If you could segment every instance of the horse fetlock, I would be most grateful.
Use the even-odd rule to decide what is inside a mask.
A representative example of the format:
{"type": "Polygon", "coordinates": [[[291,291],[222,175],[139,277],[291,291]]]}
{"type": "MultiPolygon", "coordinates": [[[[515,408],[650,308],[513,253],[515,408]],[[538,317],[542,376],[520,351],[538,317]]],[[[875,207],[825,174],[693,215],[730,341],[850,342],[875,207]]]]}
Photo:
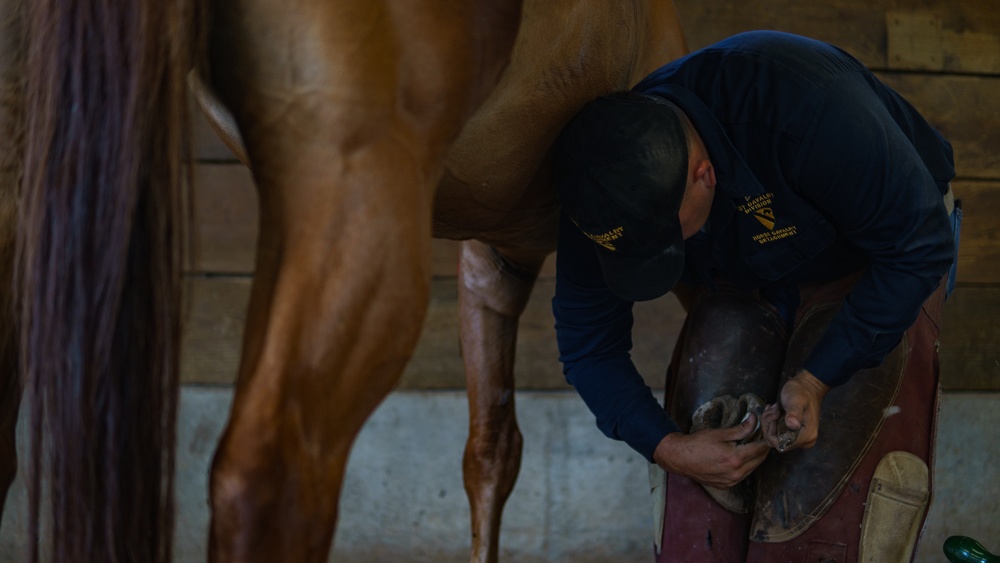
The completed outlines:
{"type": "Polygon", "coordinates": [[[232,464],[217,464],[212,473],[211,480],[211,502],[215,517],[225,523],[230,519],[237,520],[244,520],[256,514],[273,513],[277,498],[276,484],[261,478],[232,464]]]}
{"type": "Polygon", "coordinates": [[[492,427],[472,428],[466,454],[471,455],[478,459],[489,460],[506,458],[512,455],[520,455],[523,445],[523,437],[515,421],[508,424],[502,424],[492,427]]]}
{"type": "Polygon", "coordinates": [[[498,486],[504,499],[511,492],[519,471],[523,448],[523,437],[516,425],[505,426],[506,431],[487,430],[483,432],[473,431],[467,444],[463,460],[463,465],[467,490],[483,487],[492,489],[498,486]]]}
{"type": "Polygon", "coordinates": [[[212,474],[211,499],[213,514],[211,537],[212,550],[221,560],[252,561],[294,560],[299,561],[323,561],[331,543],[337,508],[337,486],[323,487],[306,485],[311,479],[289,472],[282,462],[275,461],[268,469],[245,467],[226,462],[217,462],[212,474]]]}

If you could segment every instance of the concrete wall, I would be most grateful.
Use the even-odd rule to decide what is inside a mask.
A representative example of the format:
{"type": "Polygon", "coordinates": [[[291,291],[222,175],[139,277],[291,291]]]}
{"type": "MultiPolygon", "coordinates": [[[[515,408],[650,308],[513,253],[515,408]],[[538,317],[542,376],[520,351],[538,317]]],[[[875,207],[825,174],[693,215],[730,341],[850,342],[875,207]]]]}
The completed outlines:
{"type": "MultiPolygon", "coordinates": [[[[601,436],[584,405],[573,392],[522,392],[517,396],[520,425],[525,436],[524,460],[519,481],[506,509],[502,537],[501,559],[508,562],[638,563],[651,561],[652,527],[646,461],[623,445],[601,436]]],[[[461,458],[467,426],[466,400],[462,392],[397,392],[389,397],[367,423],[354,448],[341,501],[341,516],[330,561],[456,563],[467,560],[469,541],[468,507],[461,480],[461,458]]],[[[976,537],[994,552],[1000,552],[1000,448],[994,428],[1000,427],[1000,394],[949,394],[943,397],[935,474],[935,496],[917,559],[918,563],[942,562],[941,545],[947,536],[958,533],[976,537]]],[[[178,449],[176,562],[191,563],[204,561],[208,520],[207,477],[210,458],[231,403],[231,390],[222,387],[190,386],[183,390],[178,449]]],[[[14,485],[0,528],[0,562],[21,562],[25,492],[19,479],[14,485]]]]}

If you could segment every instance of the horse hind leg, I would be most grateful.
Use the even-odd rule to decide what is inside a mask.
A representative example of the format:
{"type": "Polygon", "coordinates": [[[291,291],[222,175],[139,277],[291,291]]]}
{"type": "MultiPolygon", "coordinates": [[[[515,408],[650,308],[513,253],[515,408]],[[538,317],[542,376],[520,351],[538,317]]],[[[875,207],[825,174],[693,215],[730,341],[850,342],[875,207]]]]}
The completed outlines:
{"type": "MultiPolygon", "coordinates": [[[[245,141],[260,196],[261,222],[256,271],[233,410],[212,466],[210,556],[213,561],[324,561],[331,542],[349,448],[366,418],[394,386],[417,341],[429,296],[431,221],[434,190],[447,148],[474,104],[471,99],[485,91],[483,70],[439,61],[429,47],[438,44],[446,57],[471,51],[454,43],[455,35],[470,31],[473,21],[452,21],[464,12],[453,5],[367,2],[350,7],[325,1],[299,2],[292,11],[281,2],[217,3],[216,26],[223,26],[213,45],[213,59],[224,56],[230,64],[213,64],[213,84],[222,86],[220,96],[234,112],[245,141]],[[377,11],[355,22],[338,10],[377,11]],[[446,26],[453,33],[444,38],[434,32],[434,26],[446,26]],[[417,30],[434,37],[391,36],[417,30]],[[274,26],[273,34],[242,26],[274,26]],[[442,65],[420,73],[427,63],[442,65]],[[396,14],[395,10],[415,10],[415,14],[396,14]],[[419,24],[420,30],[404,29],[410,23],[419,24]]],[[[517,11],[498,21],[476,20],[488,29],[509,23],[508,51],[517,25],[517,11]]]]}
{"type": "Polygon", "coordinates": [[[462,245],[459,274],[459,299],[462,352],[465,365],[470,416],[469,433],[463,460],[465,489],[470,503],[472,523],[472,542],[471,561],[475,563],[495,563],[498,559],[500,526],[503,507],[515,484],[521,462],[522,436],[517,426],[514,397],[514,360],[518,321],[526,305],[546,252],[517,253],[505,252],[477,241],[465,241],[462,245]]]}
{"type": "Polygon", "coordinates": [[[339,494],[350,446],[366,418],[394,386],[417,340],[429,294],[430,242],[430,202],[413,179],[419,176],[391,146],[371,151],[370,162],[356,162],[365,172],[362,178],[345,172],[337,164],[344,156],[331,147],[279,166],[253,152],[257,182],[261,193],[261,226],[256,277],[250,302],[243,354],[232,415],[214,461],[211,478],[213,515],[211,546],[216,560],[265,561],[325,561],[336,519],[339,494]],[[396,166],[380,165],[395,160],[396,166]]]}

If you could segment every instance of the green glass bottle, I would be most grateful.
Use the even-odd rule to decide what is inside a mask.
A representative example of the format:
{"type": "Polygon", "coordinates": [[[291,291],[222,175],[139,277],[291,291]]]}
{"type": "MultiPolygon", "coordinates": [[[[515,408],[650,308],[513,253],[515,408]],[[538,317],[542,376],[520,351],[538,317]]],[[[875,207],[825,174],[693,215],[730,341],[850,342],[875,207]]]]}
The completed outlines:
{"type": "Polygon", "coordinates": [[[1000,563],[1000,556],[990,553],[984,546],[974,539],[964,536],[950,536],[945,542],[943,548],[944,552],[950,563],[1000,563]]]}

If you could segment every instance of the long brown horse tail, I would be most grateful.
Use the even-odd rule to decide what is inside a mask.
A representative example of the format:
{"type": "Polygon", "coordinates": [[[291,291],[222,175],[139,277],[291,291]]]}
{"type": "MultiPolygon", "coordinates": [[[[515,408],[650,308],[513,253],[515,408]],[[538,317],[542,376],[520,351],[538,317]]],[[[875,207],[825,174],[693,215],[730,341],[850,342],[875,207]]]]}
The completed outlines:
{"type": "Polygon", "coordinates": [[[170,560],[173,523],[173,472],[178,380],[182,210],[187,119],[184,77],[196,45],[194,4],[187,0],[32,0],[25,3],[27,14],[26,136],[19,271],[22,284],[22,360],[25,388],[31,411],[32,442],[28,558],[70,562],[146,562],[170,560]]]}

